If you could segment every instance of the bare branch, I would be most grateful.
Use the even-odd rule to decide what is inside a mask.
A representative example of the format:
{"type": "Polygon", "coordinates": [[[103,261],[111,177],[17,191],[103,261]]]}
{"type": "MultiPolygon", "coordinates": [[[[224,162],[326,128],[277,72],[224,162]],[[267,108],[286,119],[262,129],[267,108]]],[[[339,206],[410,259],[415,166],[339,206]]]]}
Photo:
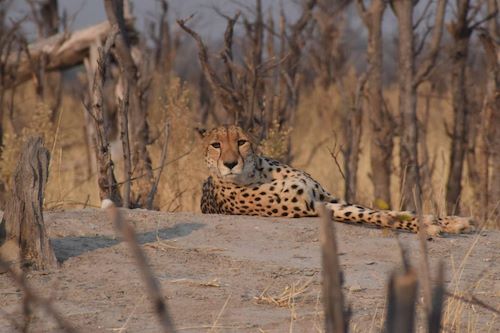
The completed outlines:
{"type": "Polygon", "coordinates": [[[160,163],[160,167],[155,182],[148,195],[147,202],[146,207],[147,205],[147,209],[153,209],[154,199],[162,173],[166,164],[165,162],[167,157],[167,150],[169,142],[170,132],[170,124],[168,121],[165,125],[164,135],[165,137],[165,141],[164,141],[161,153],[160,163]]]}
{"type": "Polygon", "coordinates": [[[224,48],[221,52],[221,57],[225,65],[226,69],[226,79],[232,87],[234,87],[233,66],[233,55],[232,50],[233,38],[234,26],[240,16],[240,12],[237,12],[233,18],[227,18],[227,26],[224,35],[224,48]]]}
{"type": "Polygon", "coordinates": [[[109,199],[118,205],[121,205],[121,197],[116,179],[114,173],[114,165],[111,156],[107,131],[105,127],[105,123],[103,95],[103,90],[110,54],[110,50],[114,43],[118,32],[118,27],[114,26],[105,43],[104,47],[99,50],[99,57],[97,60],[97,67],[94,74],[94,79],[91,91],[91,109],[87,109],[92,116],[95,128],[95,151],[98,168],[98,181],[100,200],[109,199]]]}
{"type": "Polygon", "coordinates": [[[48,300],[41,297],[29,286],[23,273],[19,271],[17,271],[10,265],[0,258],[0,268],[5,271],[9,272],[16,285],[24,292],[24,296],[28,304],[32,303],[44,309],[48,313],[53,316],[59,326],[64,332],[69,333],[74,333],[78,332],[55,308],[52,303],[48,300]]]}
{"type": "MultiPolygon", "coordinates": [[[[22,54],[20,59],[17,51],[10,54],[5,62],[6,71],[9,72],[15,71],[16,75],[12,77],[8,76],[4,83],[4,88],[10,88],[32,78],[33,72],[32,63],[33,59],[37,59],[44,55],[48,61],[45,65],[45,72],[53,71],[68,68],[82,63],[84,58],[88,55],[90,46],[96,39],[100,40],[104,40],[109,33],[111,26],[107,21],[102,23],[76,31],[71,33],[63,32],[38,41],[28,45],[29,57],[27,53],[22,54]]],[[[132,30],[132,19],[127,19],[125,24],[128,31],[132,30]]]]}
{"type": "Polygon", "coordinates": [[[343,150],[340,146],[337,150],[337,136],[334,132],[334,146],[332,150],[328,149],[331,156],[333,158],[336,165],[344,181],[346,180],[346,177],[338,160],[338,154],[343,150]]]}
{"type": "Polygon", "coordinates": [[[365,25],[365,26],[369,27],[371,23],[370,22],[369,18],[369,14],[364,4],[364,0],[355,0],[355,4],[359,15],[362,19],[365,25]]]}
{"type": "Polygon", "coordinates": [[[207,49],[200,36],[194,31],[185,25],[188,19],[181,19],[177,20],[178,25],[191,36],[196,41],[198,48],[198,54],[199,60],[206,78],[212,88],[213,91],[219,101],[226,109],[228,111],[234,114],[239,114],[243,113],[243,107],[241,103],[241,100],[236,92],[222,82],[215,72],[209,62],[207,49]]]}
{"type": "Polygon", "coordinates": [[[125,28],[124,5],[123,0],[104,0],[106,15],[113,26],[117,26],[119,31],[115,43],[114,54],[118,61],[124,79],[128,81],[127,84],[130,90],[130,103],[131,107],[130,111],[131,121],[134,125],[131,129],[131,134],[133,151],[132,152],[135,165],[134,173],[145,173],[146,177],[141,177],[139,181],[134,184],[135,189],[134,194],[134,206],[142,207],[146,206],[146,199],[154,183],[151,158],[147,147],[150,143],[148,117],[147,118],[148,111],[143,99],[144,95],[145,89],[140,89],[148,86],[143,77],[139,82],[140,75],[138,67],[132,56],[132,52],[130,38],[125,28]]]}
{"type": "Polygon", "coordinates": [[[483,7],[484,3],[488,0],[480,0],[476,1],[470,5],[470,9],[471,9],[467,16],[468,16],[467,21],[469,23],[473,21],[476,17],[483,7]]]}
{"type": "Polygon", "coordinates": [[[415,47],[415,52],[414,50],[415,57],[417,57],[419,56],[426,45],[428,35],[432,32],[432,27],[427,26],[425,30],[420,39],[420,43],[415,47]]]}
{"type": "Polygon", "coordinates": [[[498,10],[488,14],[487,16],[471,25],[469,29],[472,30],[474,30],[478,28],[479,26],[488,21],[496,19],[498,16],[498,10]]]}
{"type": "Polygon", "coordinates": [[[134,229],[121,215],[119,210],[114,205],[108,208],[109,213],[115,227],[121,234],[123,238],[128,245],[135,259],[141,275],[146,285],[147,292],[153,303],[155,311],[160,323],[163,332],[170,333],[175,331],[173,323],[169,314],[168,307],[163,298],[163,294],[159,284],[150,266],[149,266],[147,258],[140,246],[137,240],[137,236],[134,229]]]}
{"type": "Polygon", "coordinates": [[[124,174],[126,178],[124,189],[124,201],[123,205],[126,209],[130,207],[131,183],[132,173],[132,165],[130,145],[129,132],[129,102],[130,90],[127,80],[121,80],[123,89],[123,96],[121,100],[119,100],[119,111],[120,133],[120,139],[122,143],[123,158],[124,168],[124,174]]]}
{"type": "Polygon", "coordinates": [[[435,20],[432,37],[428,54],[427,54],[425,59],[419,68],[418,72],[415,75],[414,81],[414,85],[417,86],[421,84],[432,70],[434,68],[439,51],[441,42],[444,23],[444,18],[446,10],[446,6],[447,0],[439,0],[436,11],[435,20]]]}
{"type": "Polygon", "coordinates": [[[500,316],[500,310],[478,299],[476,296],[472,295],[461,296],[450,292],[444,292],[447,296],[468,304],[475,305],[479,306],[490,311],[495,314],[495,315],[500,316]]]}
{"type": "Polygon", "coordinates": [[[430,1],[427,1],[426,5],[420,16],[413,25],[413,29],[416,30],[417,30],[422,21],[427,18],[427,13],[429,10],[434,1],[428,0],[430,1]]]}

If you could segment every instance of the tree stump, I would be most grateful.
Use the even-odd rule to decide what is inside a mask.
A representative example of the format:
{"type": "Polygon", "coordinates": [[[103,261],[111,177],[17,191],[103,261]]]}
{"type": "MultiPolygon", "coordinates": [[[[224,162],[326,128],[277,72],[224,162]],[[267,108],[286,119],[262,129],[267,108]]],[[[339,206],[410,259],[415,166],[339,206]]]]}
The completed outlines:
{"type": "Polygon", "coordinates": [[[44,148],[41,137],[31,137],[25,145],[14,173],[14,185],[6,206],[0,226],[1,243],[0,254],[2,258],[17,256],[6,251],[12,252],[13,242],[19,250],[19,256],[22,268],[29,268],[37,270],[43,270],[57,266],[57,261],[45,228],[42,211],[44,190],[48,179],[48,173],[50,154],[48,150],[44,148]]]}

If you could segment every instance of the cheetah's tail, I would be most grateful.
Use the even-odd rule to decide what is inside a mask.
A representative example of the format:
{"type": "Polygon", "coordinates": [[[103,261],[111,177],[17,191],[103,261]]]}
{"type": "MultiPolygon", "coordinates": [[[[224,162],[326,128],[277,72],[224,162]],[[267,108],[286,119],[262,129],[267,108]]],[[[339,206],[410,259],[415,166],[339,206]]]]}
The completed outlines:
{"type": "MultiPolygon", "coordinates": [[[[419,224],[416,216],[413,212],[405,211],[377,210],[336,200],[338,202],[330,202],[326,203],[326,207],[332,210],[334,219],[341,222],[364,223],[380,227],[401,230],[405,230],[416,233],[419,229],[419,224]]],[[[474,231],[474,221],[470,218],[454,216],[438,217],[431,215],[424,215],[423,220],[426,230],[429,235],[434,236],[443,233],[464,233],[474,231]]]]}

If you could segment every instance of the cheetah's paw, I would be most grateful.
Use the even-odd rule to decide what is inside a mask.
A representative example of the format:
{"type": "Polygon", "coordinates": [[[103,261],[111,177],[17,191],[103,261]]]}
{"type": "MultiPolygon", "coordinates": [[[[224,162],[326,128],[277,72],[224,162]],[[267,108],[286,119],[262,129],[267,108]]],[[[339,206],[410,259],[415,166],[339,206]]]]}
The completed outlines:
{"type": "Polygon", "coordinates": [[[460,234],[461,233],[469,233],[475,231],[475,224],[472,218],[453,216],[449,216],[438,219],[438,222],[441,227],[443,232],[450,233],[460,234]]]}

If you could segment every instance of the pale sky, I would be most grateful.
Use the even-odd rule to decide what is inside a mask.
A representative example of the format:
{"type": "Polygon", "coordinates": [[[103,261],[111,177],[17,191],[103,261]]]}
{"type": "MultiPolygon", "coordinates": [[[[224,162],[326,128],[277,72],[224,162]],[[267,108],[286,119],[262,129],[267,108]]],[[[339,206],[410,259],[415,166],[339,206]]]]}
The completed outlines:
{"type": "MultiPolygon", "coordinates": [[[[172,22],[179,18],[185,18],[195,13],[193,21],[197,30],[206,37],[221,36],[227,22],[212,10],[215,6],[228,15],[233,15],[240,7],[236,3],[246,4],[250,6],[254,6],[254,1],[244,0],[169,0],[169,18],[172,22]]],[[[66,10],[70,18],[74,15],[74,21],[71,27],[76,29],[92,25],[106,20],[106,16],[102,0],[59,0],[60,11],[66,10]]],[[[132,0],[133,12],[137,19],[137,27],[142,31],[145,26],[145,22],[148,18],[152,19],[160,14],[160,6],[158,0],[132,0]]],[[[24,0],[15,0],[11,12],[12,17],[19,17],[26,13],[28,8],[24,0]]],[[[291,19],[296,19],[299,7],[294,0],[283,0],[287,16],[291,19]]],[[[263,8],[266,13],[271,6],[276,14],[278,13],[280,2],[279,0],[262,0],[263,8]]],[[[34,31],[26,31],[31,34],[34,31]]]]}

